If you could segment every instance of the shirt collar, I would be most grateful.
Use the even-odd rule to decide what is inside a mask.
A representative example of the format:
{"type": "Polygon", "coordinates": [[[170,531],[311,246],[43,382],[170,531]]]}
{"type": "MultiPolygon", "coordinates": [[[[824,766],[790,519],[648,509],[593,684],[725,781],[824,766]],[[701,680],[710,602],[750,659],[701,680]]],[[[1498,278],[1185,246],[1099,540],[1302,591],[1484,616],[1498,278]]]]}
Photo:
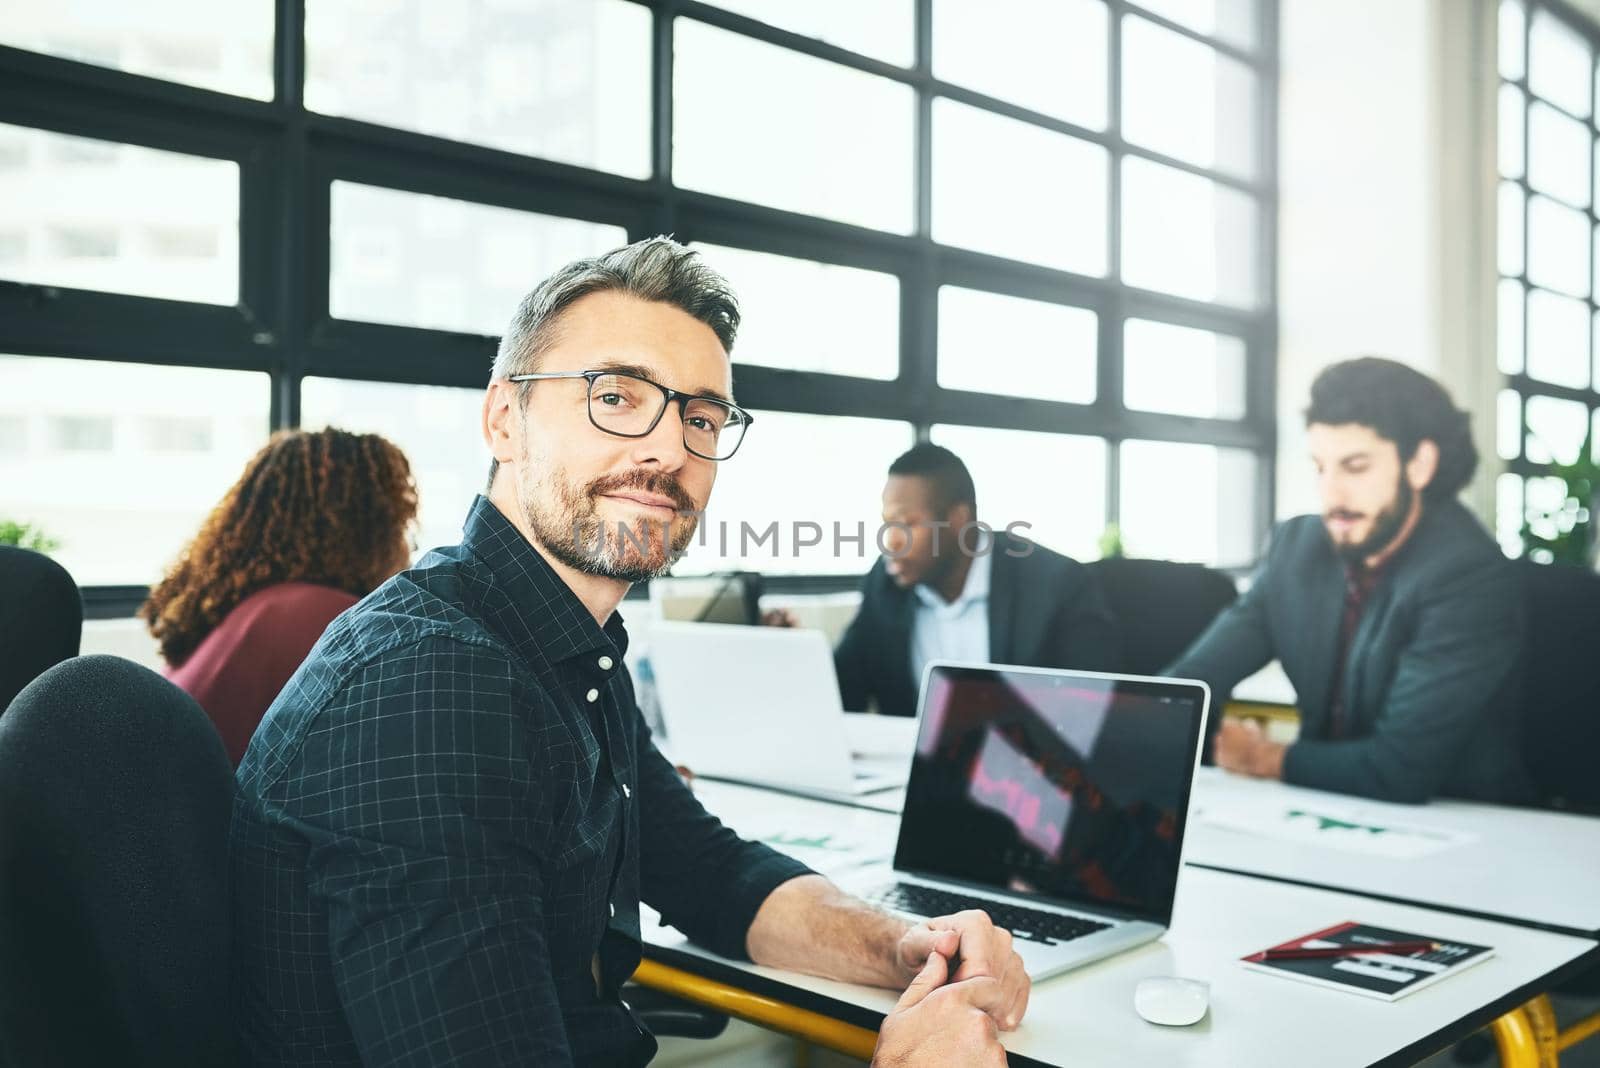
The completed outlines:
{"type": "Polygon", "coordinates": [[[496,596],[486,598],[490,623],[522,654],[536,649],[544,660],[558,662],[599,651],[620,660],[627,649],[628,639],[622,615],[614,611],[603,628],[544,558],[500,510],[483,495],[477,495],[464,524],[462,547],[488,567],[493,576],[496,596]]]}
{"type": "Polygon", "coordinates": [[[914,593],[922,605],[956,614],[963,612],[972,604],[987,600],[990,590],[992,553],[995,547],[992,540],[985,546],[989,550],[973,556],[962,590],[955,600],[947,603],[938,592],[925,584],[920,583],[914,587],[914,593]]]}

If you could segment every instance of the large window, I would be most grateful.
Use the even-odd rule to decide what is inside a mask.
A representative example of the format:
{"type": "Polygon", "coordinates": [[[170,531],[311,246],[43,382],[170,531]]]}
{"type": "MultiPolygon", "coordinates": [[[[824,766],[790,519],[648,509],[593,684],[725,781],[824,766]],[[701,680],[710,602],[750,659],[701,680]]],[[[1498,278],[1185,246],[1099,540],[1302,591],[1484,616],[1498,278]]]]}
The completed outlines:
{"type": "MultiPolygon", "coordinates": [[[[450,541],[486,470],[476,411],[497,338],[519,298],[559,263],[663,232],[701,249],[743,296],[747,322],[735,352],[735,393],[758,417],[744,450],[721,470],[709,520],[784,533],[783,547],[698,545],[681,567],[851,577],[869,566],[876,547],[832,549],[832,526],[875,520],[886,465],[916,439],[944,442],[969,459],[988,518],[1026,523],[1043,543],[1092,558],[1119,526],[1129,552],[1247,565],[1271,515],[1274,371],[1276,0],[1041,0],[772,3],[765,0],[434,0],[201,3],[69,0],[16,6],[0,30],[0,400],[0,467],[27,477],[0,500],[0,518],[40,524],[85,585],[148,585],[272,428],[334,424],[386,433],[408,451],[419,478],[424,542],[450,541]],[[791,545],[798,524],[817,522],[831,535],[823,547],[791,545]]],[[[1586,41],[1552,34],[1536,12],[1526,48],[1556,50],[1549,84],[1506,75],[1524,136],[1504,141],[1517,228],[1534,250],[1510,266],[1502,304],[1526,320],[1527,370],[1556,382],[1552,402],[1589,394],[1590,224],[1591,94],[1567,84],[1589,61],[1586,41]]],[[[1528,404],[1553,452],[1567,449],[1576,414],[1528,404]]]]}
{"type": "Polygon", "coordinates": [[[1506,380],[1497,402],[1497,451],[1507,468],[1497,481],[1497,529],[1506,553],[1552,559],[1552,549],[1582,516],[1583,505],[1568,499],[1560,468],[1578,463],[1590,449],[1590,459],[1600,463],[1600,296],[1595,289],[1600,256],[1595,194],[1600,187],[1600,143],[1596,137],[1597,33],[1537,0],[1502,0],[1499,10],[1499,214],[1498,365],[1506,380]]]}

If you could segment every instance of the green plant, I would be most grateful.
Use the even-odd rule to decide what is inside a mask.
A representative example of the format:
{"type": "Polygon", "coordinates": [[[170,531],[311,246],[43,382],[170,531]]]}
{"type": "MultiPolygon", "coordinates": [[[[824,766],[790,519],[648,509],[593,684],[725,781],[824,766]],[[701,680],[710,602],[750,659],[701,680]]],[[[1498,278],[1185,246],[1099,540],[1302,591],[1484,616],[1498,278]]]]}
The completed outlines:
{"type": "Polygon", "coordinates": [[[37,525],[9,520],[0,520],[0,544],[19,547],[43,553],[49,553],[60,547],[60,542],[47,534],[37,525]]]}
{"type": "Polygon", "coordinates": [[[1099,540],[1099,550],[1102,558],[1124,557],[1125,553],[1119,524],[1112,522],[1106,526],[1099,540]]]}
{"type": "Polygon", "coordinates": [[[1525,511],[1521,533],[1526,557],[1542,562],[1594,566],[1600,550],[1600,475],[1600,463],[1596,459],[1594,428],[1592,424],[1576,463],[1548,465],[1541,477],[1549,481],[1553,489],[1548,507],[1529,506],[1525,511]]]}

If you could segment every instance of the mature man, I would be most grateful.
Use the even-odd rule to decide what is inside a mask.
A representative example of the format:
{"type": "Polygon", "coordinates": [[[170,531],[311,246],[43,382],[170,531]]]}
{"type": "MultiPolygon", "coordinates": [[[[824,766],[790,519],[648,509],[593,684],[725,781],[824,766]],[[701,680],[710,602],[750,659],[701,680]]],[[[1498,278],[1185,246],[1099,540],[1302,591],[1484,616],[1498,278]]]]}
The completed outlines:
{"type": "Polygon", "coordinates": [[[1298,695],[1302,732],[1291,747],[1272,743],[1254,725],[1226,722],[1215,737],[1214,761],[1233,772],[1394,801],[1421,802],[1439,794],[1513,803],[1528,795],[1515,740],[1522,623],[1513,573],[1490,535],[1455,498],[1477,466],[1468,420],[1436,382],[1403,365],[1374,357],[1333,364],[1315,379],[1305,417],[1323,513],[1281,524],[1249,591],[1220,616],[1168,673],[1207,680],[1219,704],[1238,682],[1275,658],[1280,660],[1298,695]]]}
{"type": "Polygon", "coordinates": [[[640,960],[640,901],[722,955],[907,991],[881,1032],[878,1065],[1003,1064],[995,1027],[1013,1028],[1026,1008],[1029,984],[1007,934],[976,912],[909,925],[848,897],[795,861],[736,837],[706,812],[650,742],[622,659],[628,638],[615,609],[631,582],[659,573],[690,538],[721,461],[731,457],[751,419],[731,401],[730,353],[739,315],[726,283],[683,248],[662,237],[564,267],[525,298],[499,350],[482,415],[494,462],[487,494],[470,508],[461,545],[439,550],[381,587],[334,623],[266,716],[242,763],[232,835],[241,1037],[254,1063],[275,1065],[643,1065],[656,1048],[618,994],[640,960]]]}
{"type": "Polygon", "coordinates": [[[844,707],[899,716],[914,716],[923,669],[930,660],[941,659],[1108,671],[1117,669],[1117,644],[1111,614],[1091,572],[1075,561],[1002,529],[991,532],[979,524],[974,483],[964,463],[949,449],[921,443],[892,462],[882,497],[884,554],[863,579],[861,608],[835,650],[835,664],[844,707]]]}

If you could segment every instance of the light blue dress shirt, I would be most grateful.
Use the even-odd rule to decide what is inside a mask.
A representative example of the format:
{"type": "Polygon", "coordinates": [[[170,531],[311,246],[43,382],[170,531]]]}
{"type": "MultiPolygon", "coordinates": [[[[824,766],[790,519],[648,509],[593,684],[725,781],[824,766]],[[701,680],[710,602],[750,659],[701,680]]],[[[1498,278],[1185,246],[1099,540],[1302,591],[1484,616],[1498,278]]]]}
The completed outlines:
{"type": "Polygon", "coordinates": [[[974,557],[961,592],[955,600],[947,603],[939,593],[924,584],[918,584],[913,591],[917,599],[911,630],[910,661],[914,682],[920,687],[924,669],[929,660],[944,659],[983,663],[990,661],[988,608],[993,551],[974,557]]]}

